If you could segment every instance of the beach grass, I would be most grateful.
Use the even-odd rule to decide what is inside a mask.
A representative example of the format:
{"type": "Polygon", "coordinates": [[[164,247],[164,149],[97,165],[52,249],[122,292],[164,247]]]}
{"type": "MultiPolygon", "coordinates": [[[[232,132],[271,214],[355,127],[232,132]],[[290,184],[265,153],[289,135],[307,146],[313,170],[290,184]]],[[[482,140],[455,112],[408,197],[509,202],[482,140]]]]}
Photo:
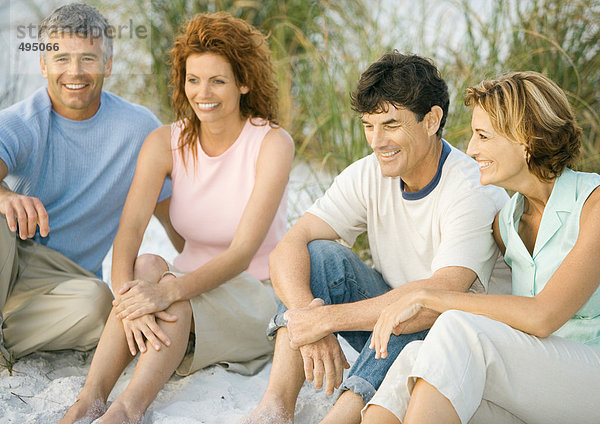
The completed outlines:
{"type": "MultiPolygon", "coordinates": [[[[174,118],[170,106],[168,80],[168,52],[175,36],[187,19],[196,13],[225,10],[250,22],[269,36],[279,89],[280,123],[292,134],[297,146],[297,157],[335,173],[369,152],[358,118],[349,105],[349,93],[354,89],[360,73],[374,60],[391,49],[429,56],[435,61],[449,84],[452,102],[445,137],[451,144],[464,149],[470,136],[470,111],[462,104],[465,88],[489,77],[516,70],[532,70],[544,73],[557,82],[568,94],[584,132],[584,147],[580,168],[590,171],[599,170],[600,96],[597,88],[600,81],[600,5],[599,0],[578,0],[566,2],[559,0],[501,0],[490,2],[482,10],[481,3],[464,0],[449,0],[433,3],[424,1],[368,2],[364,0],[325,1],[313,0],[217,1],[153,0],[149,9],[143,7],[145,0],[133,0],[127,8],[117,0],[101,1],[101,8],[120,14],[144,13],[151,24],[152,75],[142,76],[144,89],[131,94],[136,101],[150,106],[165,123],[174,118]],[[408,7],[417,9],[407,16],[408,7]]],[[[114,87],[125,87],[118,81],[112,81],[114,87]]]]}
{"type": "MultiPolygon", "coordinates": [[[[173,39],[187,19],[196,13],[223,10],[245,19],[268,35],[279,89],[280,123],[295,139],[297,160],[314,169],[314,175],[335,175],[351,163],[370,153],[357,114],[350,109],[349,93],[355,88],[359,75],[371,62],[392,49],[432,57],[448,83],[451,95],[450,113],[443,136],[453,145],[465,151],[470,135],[470,111],[463,103],[465,88],[484,79],[517,70],[533,70],[548,75],[564,89],[570,99],[583,132],[583,148],[578,170],[598,172],[600,167],[600,0],[544,0],[477,2],[466,0],[369,2],[365,0],[326,1],[322,0],[257,1],[225,0],[219,1],[153,0],[149,9],[146,0],[134,0],[127,6],[116,0],[97,1],[102,9],[123,16],[141,12],[151,24],[152,75],[139,75],[134,82],[131,75],[113,77],[108,81],[112,90],[149,107],[166,123],[173,119],[169,96],[167,58],[173,39]],[[128,93],[119,93],[124,89],[134,90],[128,93]],[[128,78],[126,85],[119,78],[128,78]]],[[[323,192],[312,187],[303,195],[313,200],[323,192]]],[[[369,251],[362,238],[355,250],[369,251]]]]}

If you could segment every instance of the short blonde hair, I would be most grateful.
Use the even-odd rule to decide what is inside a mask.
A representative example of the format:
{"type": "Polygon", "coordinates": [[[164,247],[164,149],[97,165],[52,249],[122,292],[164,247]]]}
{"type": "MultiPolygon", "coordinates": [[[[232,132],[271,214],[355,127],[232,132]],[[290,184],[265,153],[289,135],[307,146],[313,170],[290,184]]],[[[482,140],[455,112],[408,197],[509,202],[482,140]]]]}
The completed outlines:
{"type": "Polygon", "coordinates": [[[550,181],[560,175],[565,167],[574,167],[580,152],[582,130],[576,122],[573,111],[565,94],[552,80],[537,72],[527,71],[510,73],[493,80],[486,80],[466,90],[465,105],[472,107],[479,106],[488,113],[494,130],[507,138],[524,146],[526,150],[529,170],[542,181],[550,181]]]}

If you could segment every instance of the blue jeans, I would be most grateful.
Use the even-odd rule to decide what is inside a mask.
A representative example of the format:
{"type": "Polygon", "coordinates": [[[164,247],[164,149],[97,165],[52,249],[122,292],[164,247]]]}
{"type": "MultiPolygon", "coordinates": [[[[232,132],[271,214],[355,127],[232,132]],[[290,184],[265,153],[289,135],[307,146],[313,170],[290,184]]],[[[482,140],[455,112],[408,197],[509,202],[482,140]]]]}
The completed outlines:
{"type": "MultiPolygon", "coordinates": [[[[355,302],[382,295],[392,289],[377,271],[363,263],[351,250],[335,242],[322,240],[315,240],[308,244],[311,268],[310,285],[314,297],[323,299],[326,304],[338,304],[355,302]]],[[[361,397],[365,404],[372,398],[398,354],[411,341],[424,339],[428,330],[416,333],[391,336],[388,346],[388,355],[386,359],[375,359],[375,351],[369,348],[371,332],[365,331],[338,332],[357,351],[361,353],[350,370],[347,378],[342,385],[342,390],[350,390],[361,397]]],[[[282,314],[288,309],[280,302],[276,315],[271,322],[267,331],[269,336],[274,336],[278,328],[285,325],[282,314]]]]}

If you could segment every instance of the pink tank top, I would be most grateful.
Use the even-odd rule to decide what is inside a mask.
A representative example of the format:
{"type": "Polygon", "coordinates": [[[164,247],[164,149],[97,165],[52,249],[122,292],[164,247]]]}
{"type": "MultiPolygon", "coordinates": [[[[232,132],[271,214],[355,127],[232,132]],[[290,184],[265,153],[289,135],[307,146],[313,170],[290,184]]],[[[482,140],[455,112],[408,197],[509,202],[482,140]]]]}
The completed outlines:
{"type": "MultiPolygon", "coordinates": [[[[171,141],[173,162],[172,179],[172,195],[170,207],[170,216],[174,229],[186,240],[182,253],[175,258],[174,264],[177,269],[184,272],[191,272],[225,251],[230,245],[254,186],[257,160],[263,139],[270,129],[270,125],[256,125],[247,120],[237,140],[221,156],[209,157],[198,143],[198,153],[195,166],[189,150],[185,150],[187,169],[183,164],[178,146],[182,122],[176,122],[171,125],[171,141]]],[[[268,256],[285,232],[287,215],[287,187],[278,209],[264,241],[253,258],[247,271],[258,279],[263,280],[269,278],[268,256]]],[[[255,123],[260,124],[265,121],[253,119],[255,123]]]]}

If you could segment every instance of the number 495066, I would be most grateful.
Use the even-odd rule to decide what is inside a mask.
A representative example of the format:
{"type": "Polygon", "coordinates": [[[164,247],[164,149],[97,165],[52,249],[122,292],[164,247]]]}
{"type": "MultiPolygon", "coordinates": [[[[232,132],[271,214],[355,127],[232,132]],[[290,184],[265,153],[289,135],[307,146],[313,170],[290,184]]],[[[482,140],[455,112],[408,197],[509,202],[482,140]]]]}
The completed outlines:
{"type": "Polygon", "coordinates": [[[23,42],[19,44],[18,49],[22,51],[59,51],[59,43],[27,43],[23,42]]]}

